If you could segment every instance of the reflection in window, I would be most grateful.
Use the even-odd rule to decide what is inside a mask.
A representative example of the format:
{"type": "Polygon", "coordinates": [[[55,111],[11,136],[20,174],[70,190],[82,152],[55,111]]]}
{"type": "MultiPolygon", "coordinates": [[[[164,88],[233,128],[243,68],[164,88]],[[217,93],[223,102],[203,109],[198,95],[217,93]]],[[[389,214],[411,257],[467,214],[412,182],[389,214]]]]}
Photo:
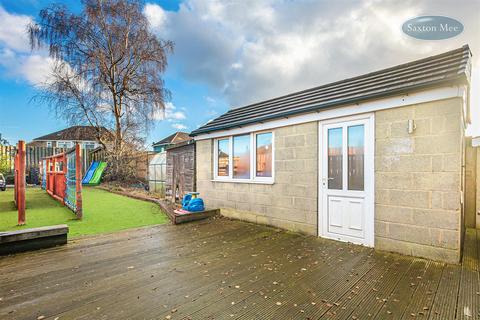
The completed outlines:
{"type": "Polygon", "coordinates": [[[342,128],[333,128],[328,130],[328,189],[342,189],[342,132],[342,128]]]}
{"type": "Polygon", "coordinates": [[[60,148],[71,148],[72,146],[72,142],[60,141],[57,142],[57,147],[60,148]]]}
{"type": "Polygon", "coordinates": [[[348,190],[364,190],[364,125],[357,125],[348,127],[348,190]]]}
{"type": "Polygon", "coordinates": [[[229,174],[229,139],[221,139],[223,140],[218,140],[218,170],[217,175],[220,176],[228,176],[229,174]]]}
{"type": "Polygon", "coordinates": [[[250,135],[243,135],[241,136],[237,136],[233,137],[233,178],[242,179],[250,179],[250,135]]]}
{"type": "Polygon", "coordinates": [[[93,142],[85,142],[83,145],[84,149],[95,149],[95,143],[93,142]]]}
{"type": "Polygon", "coordinates": [[[63,172],[63,162],[55,162],[55,172],[63,172]]]}
{"type": "Polygon", "coordinates": [[[272,177],[272,133],[262,133],[256,135],[256,177],[272,177]]]}

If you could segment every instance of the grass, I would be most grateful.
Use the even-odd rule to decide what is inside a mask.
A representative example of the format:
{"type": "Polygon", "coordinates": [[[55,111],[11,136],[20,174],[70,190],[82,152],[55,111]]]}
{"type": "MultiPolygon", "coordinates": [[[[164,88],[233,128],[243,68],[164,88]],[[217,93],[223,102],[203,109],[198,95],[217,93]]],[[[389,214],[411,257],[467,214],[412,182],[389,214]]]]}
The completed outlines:
{"type": "Polygon", "coordinates": [[[76,220],[74,213],[53,199],[43,190],[39,188],[27,188],[26,195],[26,226],[17,226],[17,212],[13,203],[13,189],[8,189],[4,192],[0,192],[0,231],[13,230],[60,224],[67,224],[69,228],[69,237],[106,233],[138,227],[165,223],[169,220],[156,204],[115,194],[99,189],[88,187],[83,189],[83,220],[76,220]]]}

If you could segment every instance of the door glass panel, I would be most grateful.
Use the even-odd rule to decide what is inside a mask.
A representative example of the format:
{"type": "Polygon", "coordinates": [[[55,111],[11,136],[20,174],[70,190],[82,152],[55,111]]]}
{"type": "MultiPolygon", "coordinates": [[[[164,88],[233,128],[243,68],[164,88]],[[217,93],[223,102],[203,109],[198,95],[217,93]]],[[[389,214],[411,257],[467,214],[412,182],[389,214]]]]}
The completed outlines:
{"type": "Polygon", "coordinates": [[[342,127],[336,128],[328,129],[328,189],[342,189],[342,160],[343,156],[342,151],[342,127]]]}
{"type": "Polygon", "coordinates": [[[243,135],[241,136],[237,136],[233,137],[233,178],[242,179],[250,179],[250,135],[243,135]]]}
{"type": "Polygon", "coordinates": [[[364,125],[356,125],[354,126],[349,126],[348,129],[348,188],[350,190],[357,190],[364,191],[364,125]]]}
{"type": "Polygon", "coordinates": [[[220,176],[228,176],[229,174],[229,139],[221,139],[223,140],[218,140],[218,170],[217,175],[220,176]]]}

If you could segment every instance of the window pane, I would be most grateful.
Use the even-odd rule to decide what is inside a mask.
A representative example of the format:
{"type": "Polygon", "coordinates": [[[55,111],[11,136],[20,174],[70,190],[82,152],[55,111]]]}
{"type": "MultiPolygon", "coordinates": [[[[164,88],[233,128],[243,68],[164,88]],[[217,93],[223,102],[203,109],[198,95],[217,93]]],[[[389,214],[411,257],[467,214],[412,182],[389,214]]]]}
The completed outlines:
{"type": "Polygon", "coordinates": [[[225,139],[221,140],[218,140],[218,170],[217,175],[220,176],[228,176],[229,174],[229,139],[225,139]]]}
{"type": "Polygon", "coordinates": [[[237,136],[233,137],[233,159],[234,163],[233,172],[233,177],[240,179],[250,179],[250,135],[243,135],[241,136],[237,136]]]}
{"type": "Polygon", "coordinates": [[[272,177],[272,133],[263,133],[256,135],[256,177],[272,177]]]}
{"type": "Polygon", "coordinates": [[[348,127],[348,190],[364,190],[364,125],[357,125],[348,127]]]}
{"type": "Polygon", "coordinates": [[[333,128],[328,130],[328,189],[342,189],[342,155],[342,128],[333,128]]]}
{"type": "Polygon", "coordinates": [[[87,149],[94,149],[95,147],[95,143],[91,142],[85,142],[84,144],[84,148],[87,149]]]}

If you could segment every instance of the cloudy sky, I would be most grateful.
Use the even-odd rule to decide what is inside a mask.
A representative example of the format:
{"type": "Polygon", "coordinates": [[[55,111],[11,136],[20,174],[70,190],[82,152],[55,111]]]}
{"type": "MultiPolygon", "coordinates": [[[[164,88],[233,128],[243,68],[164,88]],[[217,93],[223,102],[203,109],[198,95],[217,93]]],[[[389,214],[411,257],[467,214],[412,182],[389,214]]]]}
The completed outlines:
{"type": "MultiPolygon", "coordinates": [[[[191,0],[179,1],[145,1],[144,13],[150,21],[152,31],[160,37],[175,41],[175,52],[170,57],[168,70],[165,76],[166,86],[173,93],[164,116],[159,116],[154,130],[149,134],[148,142],[155,141],[177,130],[190,131],[231,108],[361,74],[432,55],[469,44],[472,51],[474,69],[472,109],[474,124],[469,130],[471,134],[480,135],[479,87],[480,75],[480,0],[459,1],[455,0],[407,0],[403,1],[377,0],[359,1],[333,0],[301,1],[191,0]],[[464,33],[454,38],[440,41],[424,41],[411,38],[402,33],[401,26],[407,19],[422,15],[443,15],[455,18],[465,25],[464,33]]],[[[46,106],[31,102],[37,84],[48,75],[49,57],[43,52],[30,52],[24,26],[36,18],[40,9],[53,1],[43,0],[0,0],[0,132],[12,142],[21,138],[27,140],[67,126],[62,120],[56,119],[46,106]]],[[[78,0],[65,3],[74,11],[80,10],[78,0]]]]}

